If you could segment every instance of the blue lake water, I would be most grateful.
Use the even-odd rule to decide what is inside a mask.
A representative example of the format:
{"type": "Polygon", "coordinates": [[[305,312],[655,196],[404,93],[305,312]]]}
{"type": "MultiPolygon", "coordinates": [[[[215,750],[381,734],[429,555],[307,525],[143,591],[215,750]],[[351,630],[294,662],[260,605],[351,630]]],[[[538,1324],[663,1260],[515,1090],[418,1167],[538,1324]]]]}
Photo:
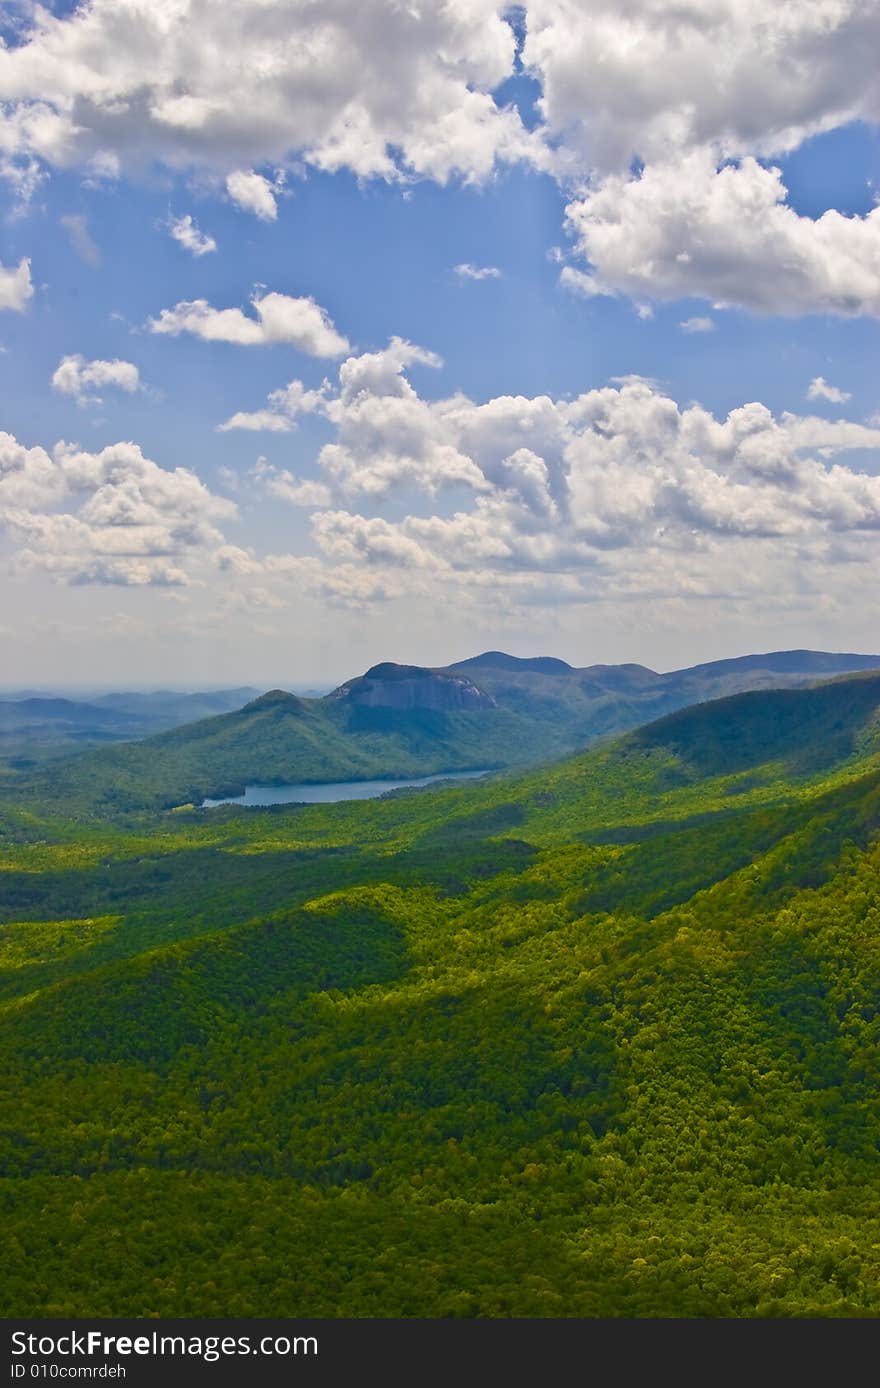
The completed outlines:
{"type": "Polygon", "coordinates": [[[317,784],[289,784],[277,785],[255,784],[247,786],[243,795],[218,799],[205,799],[200,808],[211,808],[225,804],[249,806],[264,806],[287,803],[331,803],[341,801],[377,798],[389,791],[404,788],[422,788],[435,782],[471,779],[488,774],[485,770],[443,773],[419,778],[392,780],[367,780],[317,784]]]}

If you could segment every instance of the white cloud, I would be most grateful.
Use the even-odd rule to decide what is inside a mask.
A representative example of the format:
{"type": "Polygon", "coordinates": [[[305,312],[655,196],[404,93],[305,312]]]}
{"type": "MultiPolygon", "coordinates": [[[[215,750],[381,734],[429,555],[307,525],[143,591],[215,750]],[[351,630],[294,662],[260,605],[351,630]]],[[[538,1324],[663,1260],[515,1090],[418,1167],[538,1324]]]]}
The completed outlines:
{"type": "Polygon", "coordinates": [[[669,161],[698,147],[713,147],[725,158],[749,152],[770,155],[794,148],[808,136],[855,119],[876,119],[878,110],[875,54],[880,27],[878,6],[858,0],[796,0],[792,4],[769,6],[762,0],[706,0],[690,7],[675,0],[595,0],[588,6],[573,5],[567,0],[528,0],[524,63],[542,85],[541,109],[549,134],[562,143],[566,157],[603,174],[625,172],[634,157],[648,163],[669,161]]]}
{"type": "Polygon", "coordinates": [[[60,222],[67,232],[72,247],[81,260],[93,267],[97,267],[101,260],[101,254],[89,231],[87,218],[82,214],[67,214],[60,217],[60,222]]]}
{"type": "Polygon", "coordinates": [[[283,184],[283,174],[278,177],[274,183],[254,171],[236,170],[226,177],[226,190],[231,200],[240,208],[251,213],[262,220],[273,221],[277,219],[277,206],[276,197],[283,184]]]}
{"type": "Polygon", "coordinates": [[[253,412],[238,411],[217,427],[220,432],[238,430],[288,432],[295,428],[297,419],[303,413],[326,413],[328,391],[332,388],[326,380],[318,390],[308,390],[300,380],[293,380],[285,387],[270,393],[267,407],[253,412]]]}
{"type": "Polygon", "coordinates": [[[217,244],[214,238],[200,231],[191,214],[185,214],[177,218],[170,218],[168,228],[172,238],[197,258],[217,250],[217,244]]]}
{"type": "Polygon", "coordinates": [[[833,403],[844,403],[851,398],[851,393],[842,390],[825,381],[824,377],[818,376],[811,381],[805,397],[810,400],[823,399],[833,403]]]}
{"type": "Polygon", "coordinates": [[[175,171],[202,171],[239,206],[269,221],[277,216],[278,179],[293,160],[324,171],[348,170],[360,178],[485,181],[501,165],[522,159],[554,173],[570,192],[569,221],[590,271],[566,268],[563,282],[583,293],[629,293],[644,313],[653,301],[690,296],[767,313],[878,314],[880,211],[854,218],[832,210],[815,219],[796,214],[777,173],[758,162],[781,157],[818,133],[880,118],[876,64],[880,19],[877,0],[799,0],[768,7],[764,0],[713,0],[697,5],[671,0],[599,0],[587,7],[567,0],[527,0],[523,63],[539,87],[539,126],[530,132],[498,92],[515,69],[516,37],[499,0],[429,0],[410,6],[391,0],[336,0],[320,5],[278,0],[254,0],[229,0],[221,6],[186,0],[144,6],[141,0],[92,0],[60,18],[35,5],[22,41],[0,49],[0,174],[33,185],[44,165],[82,169],[92,182],[164,164],[175,171]],[[280,168],[274,183],[258,169],[280,168]]]}
{"type": "Polygon", "coordinates": [[[308,507],[330,506],[332,493],[326,485],[318,481],[298,478],[288,470],[278,468],[268,463],[265,458],[259,458],[252,471],[252,475],[261,491],[268,495],[297,506],[308,507]]]}
{"type": "MultiPolygon", "coordinates": [[[[584,256],[593,265],[593,273],[576,282],[581,291],[602,294],[622,293],[668,301],[688,297],[707,298],[719,307],[734,305],[757,312],[786,314],[825,313],[846,316],[880,313],[880,206],[864,216],[844,216],[832,209],[816,220],[796,214],[787,204],[779,170],[764,168],[751,157],[718,170],[710,154],[699,151],[674,164],[656,164],[645,168],[640,177],[612,175],[567,206],[568,223],[584,256]]],[[[571,288],[575,283],[569,270],[561,278],[571,288]]]]}
{"type": "Polygon", "coordinates": [[[37,8],[26,42],[0,50],[0,100],[7,102],[0,147],[65,168],[113,155],[124,169],[142,169],[157,160],[177,169],[204,167],[226,176],[298,156],[321,170],[349,169],[361,177],[417,173],[444,181],[458,171],[468,177],[487,177],[499,159],[516,159],[538,144],[524,129],[515,109],[497,106],[490,92],[512,72],[516,41],[495,0],[431,0],[418,8],[387,0],[337,0],[322,6],[262,0],[256,16],[252,0],[228,0],[220,8],[189,0],[144,6],[140,0],[94,0],[63,18],[37,8]]]}
{"type": "Polygon", "coordinates": [[[560,272],[559,281],[562,286],[578,296],[588,299],[602,296],[606,292],[599,284],[596,277],[566,264],[560,272]]]}
{"type": "Polygon", "coordinates": [[[158,318],[149,320],[148,327],[154,333],[172,335],[190,333],[205,340],[243,345],[288,344],[309,355],[320,357],[340,357],[349,347],[347,339],[338,332],[325,310],[310,297],[296,298],[275,292],[254,296],[251,301],[257,318],[248,316],[239,308],[215,309],[204,299],[180,302],[171,309],[162,310],[158,318]]]}
{"type": "Polygon", "coordinates": [[[251,412],[237,411],[218,427],[218,431],[223,432],[242,430],[258,432],[290,432],[295,426],[294,422],[287,416],[268,408],[251,412]]]}
{"type": "Polygon", "coordinates": [[[17,267],[5,267],[0,261],[0,311],[7,310],[22,312],[34,294],[30,270],[30,259],[22,258],[17,267]]]}
{"type": "Polygon", "coordinates": [[[6,507],[21,508],[37,507],[52,504],[64,489],[63,481],[50,456],[40,447],[26,448],[8,433],[0,431],[0,517],[6,507]]]}
{"type": "Polygon", "coordinates": [[[349,358],[340,366],[338,384],[322,388],[320,408],[336,435],[318,454],[321,481],[306,480],[260,459],[253,474],[259,488],[270,496],[313,509],[312,535],[320,555],[249,557],[263,583],[293,581],[327,600],[354,606],[418,594],[433,600],[448,587],[458,603],[503,600],[527,605],[659,600],[760,602],[771,591],[801,592],[807,583],[832,581],[846,554],[847,574],[870,560],[880,526],[880,476],[848,468],[840,459],[849,449],[880,451],[880,429],[812,416],[780,415],[753,401],[720,420],[697,404],[682,408],[653,382],[635,376],[571,399],[501,396],[479,404],[462,395],[432,400],[422,398],[407,378],[409,367],[439,365],[436,356],[396,339],[383,351],[349,358]],[[442,490],[453,505],[435,505],[442,490]]]}
{"type": "Polygon", "coordinates": [[[81,354],[67,355],[61,360],[52,377],[52,386],[57,392],[73,396],[79,404],[100,403],[100,398],[94,391],[109,386],[131,394],[140,388],[139,372],[136,365],[120,359],[87,361],[81,354]]]}
{"type": "Polygon", "coordinates": [[[488,279],[500,279],[502,274],[500,269],[494,266],[477,266],[464,262],[454,266],[454,272],[459,278],[477,281],[488,279]]]}
{"type": "Polygon", "coordinates": [[[695,297],[760,313],[880,314],[880,211],[850,218],[832,209],[816,219],[796,214],[778,172],[759,163],[795,149],[811,136],[857,120],[878,121],[880,96],[871,54],[880,39],[880,7],[856,0],[765,6],[761,0],[714,0],[690,8],[671,0],[635,0],[623,7],[611,0],[598,0],[587,9],[559,0],[530,0],[524,64],[540,82],[544,134],[557,141],[557,169],[583,181],[568,209],[569,226],[591,271],[565,270],[561,281],[575,293],[630,295],[641,303],[695,297]]]}
{"type": "Polygon", "coordinates": [[[18,545],[17,566],[40,569],[70,583],[174,586],[192,582],[191,568],[211,564],[214,551],[225,542],[217,523],[236,516],[233,502],[215,495],[188,468],[164,469],[146,457],[134,443],[118,443],[93,453],[60,442],[50,454],[42,448],[25,448],[8,434],[0,434],[0,524],[18,545]]]}
{"type": "Polygon", "coordinates": [[[704,334],[714,331],[716,327],[715,321],[711,317],[705,316],[695,316],[682,321],[679,325],[682,331],[688,334],[704,334]]]}

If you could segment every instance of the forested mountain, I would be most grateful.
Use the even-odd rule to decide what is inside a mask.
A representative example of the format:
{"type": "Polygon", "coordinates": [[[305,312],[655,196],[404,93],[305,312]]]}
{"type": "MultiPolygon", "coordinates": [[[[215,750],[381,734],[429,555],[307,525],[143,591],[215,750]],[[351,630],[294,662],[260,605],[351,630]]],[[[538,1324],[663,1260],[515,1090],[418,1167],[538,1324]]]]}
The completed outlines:
{"type": "Polygon", "coordinates": [[[90,700],[34,695],[0,698],[0,767],[5,763],[13,770],[29,770],[40,762],[89,747],[137,739],[199,719],[219,714],[240,707],[259,691],[245,687],[239,689],[185,693],[170,691],[139,692],[99,695],[90,700]]]}
{"type": "Polygon", "coordinates": [[[0,1198],[5,1235],[1,1310],[20,1315],[877,1315],[880,1311],[876,1166],[880,1134],[880,846],[880,674],[793,690],[753,692],[683,711],[556,764],[458,787],[337,805],[145,815],[134,829],[103,819],[72,824],[62,799],[48,814],[5,800],[0,942],[0,1061],[8,1078],[0,1123],[0,1198]]]}
{"type": "Polygon", "coordinates": [[[118,814],[160,809],[243,793],[247,783],[318,783],[342,780],[397,779],[454,771],[493,770],[546,762],[685,706],[744,689],[804,685],[827,673],[880,667],[880,657],[794,651],[744,657],[662,675],[639,665],[597,665],[577,670],[552,657],[522,659],[492,651],[446,668],[430,668],[384,662],[320,698],[302,698],[276,689],[228,713],[187,724],[130,745],[115,745],[40,767],[16,766],[6,785],[37,811],[59,800],[78,813],[118,814]]]}

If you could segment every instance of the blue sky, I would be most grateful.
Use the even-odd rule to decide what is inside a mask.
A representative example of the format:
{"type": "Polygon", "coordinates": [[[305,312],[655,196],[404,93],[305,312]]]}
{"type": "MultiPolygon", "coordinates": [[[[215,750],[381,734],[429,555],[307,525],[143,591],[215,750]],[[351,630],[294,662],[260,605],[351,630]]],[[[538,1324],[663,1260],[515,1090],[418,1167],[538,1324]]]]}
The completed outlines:
{"type": "MultiPolygon", "coordinates": [[[[490,645],[590,662],[635,659],[662,669],[771,646],[880,649],[872,614],[880,508],[876,319],[880,308],[880,156],[873,73],[860,65],[865,7],[843,5],[838,30],[817,39],[811,3],[787,36],[800,80],[757,111],[750,77],[760,45],[760,7],[710,5],[718,58],[730,78],[724,105],[703,78],[704,52],[659,95],[637,60],[599,100],[586,68],[597,46],[622,64],[615,6],[592,32],[551,0],[525,8],[522,58],[501,6],[460,0],[457,24],[437,2],[400,33],[392,6],[373,0],[368,33],[359,10],[341,3],[321,42],[309,106],[297,95],[296,66],[316,41],[296,4],[266,0],[262,37],[245,5],[155,7],[149,34],[117,25],[133,4],[100,0],[32,26],[25,8],[5,8],[14,43],[1,57],[0,388],[0,555],[6,599],[0,619],[14,684],[279,682],[337,679],[382,658],[444,663],[490,645]],[[292,69],[273,74],[283,98],[262,110],[244,86],[282,37],[292,69]],[[264,295],[295,319],[270,333],[216,316],[232,308],[256,325],[264,295]],[[384,105],[369,78],[384,38],[399,88],[384,105]],[[170,233],[186,216],[214,248],[195,255],[170,233]],[[155,83],[145,106],[137,53],[156,45],[155,83]],[[195,302],[215,339],[198,336],[180,306],[195,302]],[[294,381],[306,408],[266,401],[294,381]],[[648,93],[640,120],[630,115],[640,80],[648,93]],[[448,57],[436,59],[438,25],[448,57]]],[[[657,6],[637,12],[646,60],[665,40],[657,6]]]]}

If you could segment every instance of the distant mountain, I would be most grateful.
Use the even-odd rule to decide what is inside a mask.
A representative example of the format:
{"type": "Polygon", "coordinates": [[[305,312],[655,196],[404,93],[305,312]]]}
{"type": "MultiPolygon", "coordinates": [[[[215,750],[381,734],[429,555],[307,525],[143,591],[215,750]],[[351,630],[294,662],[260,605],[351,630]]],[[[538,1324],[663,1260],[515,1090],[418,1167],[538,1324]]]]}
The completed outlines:
{"type": "Polygon", "coordinates": [[[240,707],[259,691],[246,687],[238,689],[200,692],[191,694],[170,691],[111,693],[86,701],[35,695],[0,700],[0,760],[13,768],[25,769],[43,761],[89,747],[144,738],[151,734],[240,707]]]}
{"type": "MultiPolygon", "coordinates": [[[[400,779],[448,771],[492,769],[530,761],[534,723],[495,705],[493,698],[459,677],[428,672],[388,678],[363,677],[327,697],[310,701],[279,690],[260,696],[237,711],[193,723],[137,742],[100,749],[52,763],[19,782],[19,795],[49,804],[59,801],[105,815],[125,811],[163,808],[241,793],[248,783],[322,782],[379,778],[400,779]],[[425,702],[417,702],[413,686],[425,691],[425,702]]],[[[542,743],[555,756],[566,751],[565,735],[548,726],[542,743]]]]}
{"type": "Polygon", "coordinates": [[[522,659],[493,651],[449,667],[454,670],[465,668],[473,682],[493,696],[499,705],[568,728],[574,746],[647,722],[686,706],[757,688],[780,688],[803,685],[833,675],[880,669],[880,655],[846,654],[799,650],[750,655],[661,674],[639,664],[598,664],[577,669],[550,658],[522,659]]]}
{"type": "Polygon", "coordinates": [[[179,691],[127,692],[106,694],[91,701],[96,705],[131,714],[149,723],[154,731],[166,728],[240,708],[259,693],[258,689],[249,686],[230,689],[184,693],[179,691]]]}
{"type": "Polygon", "coordinates": [[[362,676],[348,681],[327,696],[330,700],[345,700],[354,705],[389,708],[399,710],[427,709],[436,710],[493,709],[497,707],[495,699],[477,687],[471,680],[448,671],[385,662],[374,666],[362,676]]]}
{"type": "Polygon", "coordinates": [[[107,723],[107,712],[93,704],[83,703],[62,698],[40,697],[30,697],[14,701],[0,701],[0,728],[33,727],[52,724],[62,724],[72,727],[100,726],[107,723]]]}
{"type": "Polygon", "coordinates": [[[675,672],[679,678],[700,673],[710,673],[714,676],[751,671],[767,671],[776,674],[800,675],[811,672],[817,676],[876,669],[880,663],[879,656],[848,653],[836,653],[799,649],[743,656],[706,663],[675,672]]]}
{"type": "Polygon", "coordinates": [[[534,673],[551,675],[572,673],[573,668],[566,662],[553,657],[518,658],[499,651],[491,651],[450,665],[449,669],[458,670],[474,668],[502,670],[510,672],[534,673]]]}
{"type": "Polygon", "coordinates": [[[444,669],[381,662],[319,699],[301,698],[279,689],[251,700],[238,710],[202,719],[125,746],[106,747],[44,768],[20,765],[19,794],[45,804],[61,799],[100,814],[164,808],[242,793],[247,784],[406,778],[445,772],[515,767],[558,759],[594,742],[717,697],[757,688],[797,688],[833,671],[880,668],[880,657],[796,651],[744,657],[662,675],[638,664],[597,665],[576,669],[549,657],[525,660],[494,651],[444,669]]]}

